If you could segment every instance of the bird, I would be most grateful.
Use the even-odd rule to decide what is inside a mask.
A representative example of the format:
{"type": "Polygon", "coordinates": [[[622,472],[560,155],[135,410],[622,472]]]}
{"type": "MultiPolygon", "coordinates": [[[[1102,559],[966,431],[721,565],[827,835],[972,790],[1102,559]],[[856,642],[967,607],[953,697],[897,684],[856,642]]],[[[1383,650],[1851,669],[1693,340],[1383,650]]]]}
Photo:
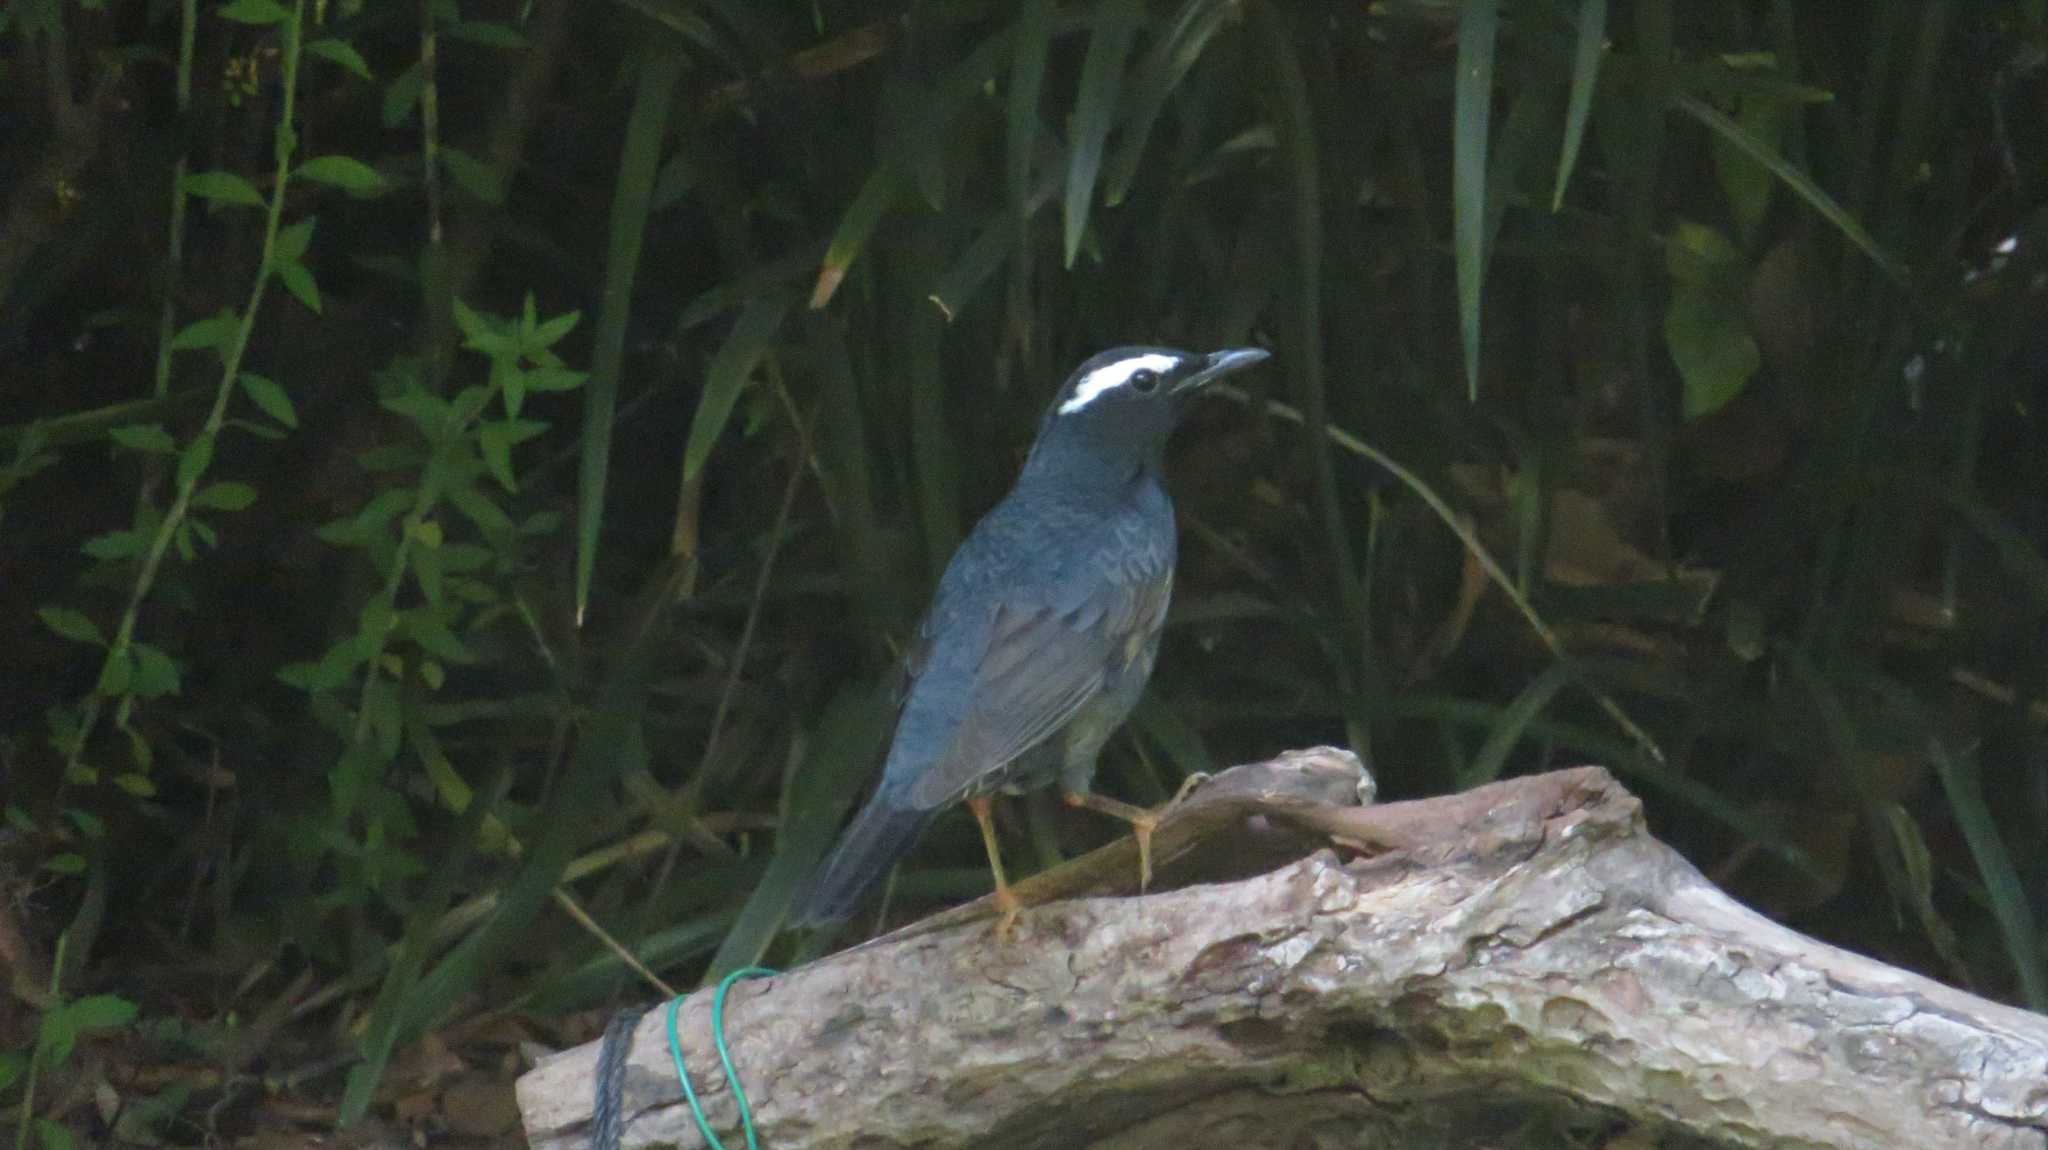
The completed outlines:
{"type": "Polygon", "coordinates": [[[1205,354],[1158,346],[1125,346],[1099,352],[1074,369],[1048,405],[1012,490],[978,522],[950,559],[904,660],[907,678],[877,788],[818,868],[792,921],[815,928],[845,921],[941,811],[964,802],[978,822],[994,880],[999,936],[1009,935],[1022,907],[1005,876],[991,816],[992,796],[1058,785],[1069,805],[1090,808],[1131,823],[1138,839],[1142,886],[1150,882],[1149,840],[1157,813],[1091,792],[1098,754],[1138,702],[1153,668],[1173,585],[1177,548],[1175,515],[1163,475],[1165,449],[1190,400],[1208,384],[1270,358],[1262,348],[1233,348],[1205,354]]]}

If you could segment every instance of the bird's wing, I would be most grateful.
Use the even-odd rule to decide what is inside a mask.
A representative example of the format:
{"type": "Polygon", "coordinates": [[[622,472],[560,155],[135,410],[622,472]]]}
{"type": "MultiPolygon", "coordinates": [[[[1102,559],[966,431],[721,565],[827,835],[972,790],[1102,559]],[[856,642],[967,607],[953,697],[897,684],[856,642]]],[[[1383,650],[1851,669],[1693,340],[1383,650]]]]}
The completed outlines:
{"type": "Polygon", "coordinates": [[[918,806],[935,806],[948,801],[1052,736],[1102,689],[1106,673],[1129,660],[1129,638],[1149,628],[1165,601],[1169,587],[1162,581],[1144,580],[1129,584],[1111,582],[1067,609],[1042,604],[999,607],[976,671],[967,712],[944,753],[914,784],[910,796],[918,806]]]}

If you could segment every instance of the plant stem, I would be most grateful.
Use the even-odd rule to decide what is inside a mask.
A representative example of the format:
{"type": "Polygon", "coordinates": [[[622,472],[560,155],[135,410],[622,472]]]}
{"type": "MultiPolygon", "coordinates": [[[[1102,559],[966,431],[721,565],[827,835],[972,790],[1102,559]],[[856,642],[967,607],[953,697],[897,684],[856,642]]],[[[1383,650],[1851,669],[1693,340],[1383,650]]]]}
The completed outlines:
{"type": "MultiPolygon", "coordinates": [[[[186,450],[191,452],[205,442],[208,453],[221,427],[271,274],[271,262],[282,219],[297,136],[292,126],[303,35],[304,0],[295,0],[293,16],[282,25],[285,40],[282,71],[283,105],[276,133],[273,190],[268,207],[260,264],[227,354],[213,404],[198,436],[186,450]]],[[[126,657],[141,610],[178,528],[189,514],[192,497],[206,470],[202,466],[180,480],[177,491],[149,545],[103,667],[126,657]]],[[[78,765],[99,718],[105,697],[96,689],[87,699],[77,735],[68,750],[65,773],[68,777],[78,765]]]]}

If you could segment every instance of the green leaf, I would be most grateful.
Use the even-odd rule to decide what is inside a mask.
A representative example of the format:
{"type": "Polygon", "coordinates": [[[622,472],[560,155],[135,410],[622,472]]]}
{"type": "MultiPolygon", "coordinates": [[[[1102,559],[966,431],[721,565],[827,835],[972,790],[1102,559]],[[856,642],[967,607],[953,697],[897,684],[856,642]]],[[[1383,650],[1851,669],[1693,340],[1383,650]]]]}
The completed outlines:
{"type": "Polygon", "coordinates": [[[181,186],[188,195],[224,204],[262,208],[266,206],[265,199],[248,180],[231,172],[215,170],[188,174],[181,180],[181,186]]]}
{"type": "Polygon", "coordinates": [[[548,425],[537,421],[510,419],[511,420],[483,422],[478,429],[480,449],[487,467],[492,475],[507,492],[514,492],[518,490],[511,463],[511,447],[544,433],[548,425]]]}
{"type": "Polygon", "coordinates": [[[239,318],[232,312],[223,313],[196,321],[182,329],[172,340],[171,351],[180,351],[224,348],[235,337],[239,324],[239,318]]]}
{"type": "Polygon", "coordinates": [[[214,434],[202,433],[180,455],[176,472],[176,482],[181,489],[193,486],[210,466],[214,452],[214,434]]]}
{"type": "Polygon", "coordinates": [[[224,482],[210,485],[196,493],[192,501],[193,506],[234,512],[244,510],[257,499],[257,491],[249,485],[235,482],[224,482]]]}
{"type": "Polygon", "coordinates": [[[333,38],[324,38],[308,42],[304,47],[305,52],[330,61],[366,80],[374,81],[374,77],[366,61],[354,47],[346,41],[333,38]]]}
{"type": "Polygon", "coordinates": [[[697,476],[724,431],[739,396],[761,358],[767,353],[790,305],[789,298],[780,295],[751,301],[709,365],[704,391],[693,419],[685,448],[683,476],[685,483],[697,476]]]}
{"type": "Polygon", "coordinates": [[[312,693],[337,689],[348,681],[351,669],[323,660],[319,662],[296,662],[287,664],[278,670],[276,678],[287,685],[308,693],[312,693]]]}
{"type": "Polygon", "coordinates": [[[83,873],[87,868],[87,861],[81,856],[74,853],[61,853],[43,862],[43,868],[59,874],[73,875],[83,873]]]}
{"type": "Polygon", "coordinates": [[[401,705],[395,684],[372,667],[363,694],[363,715],[372,738],[372,744],[381,762],[388,762],[395,757],[402,740],[401,705]]]}
{"type": "Polygon", "coordinates": [[[139,424],[112,428],[108,435],[117,445],[130,450],[147,453],[168,455],[176,451],[175,439],[159,424],[139,424]]]}
{"type": "Polygon", "coordinates": [[[1669,273],[1677,283],[1687,285],[1714,285],[1731,294],[1739,292],[1742,285],[1743,257],[1740,249],[1718,230],[1696,222],[1682,219],[1675,223],[1666,245],[1666,262],[1669,273]]]}
{"type": "Polygon", "coordinates": [[[358,197],[368,197],[381,194],[387,187],[384,177],[374,168],[360,160],[346,155],[335,154],[315,158],[300,166],[296,173],[299,178],[340,188],[358,197]]]}
{"type": "Polygon", "coordinates": [[[130,727],[126,732],[130,745],[130,755],[136,771],[146,775],[154,763],[154,751],[146,738],[140,731],[130,727]]]}
{"type": "Polygon", "coordinates": [[[487,533],[511,532],[514,528],[512,521],[498,505],[480,492],[472,485],[466,484],[449,489],[448,498],[462,514],[487,533]]]}
{"type": "Polygon", "coordinates": [[[1667,347],[1683,381],[1685,419],[1696,420],[1717,411],[1741,393],[1762,362],[1740,301],[1710,285],[1680,285],[1674,290],[1664,318],[1663,329],[1667,347]]]}
{"type": "MultiPolygon", "coordinates": [[[[1768,169],[1724,136],[1713,139],[1713,160],[1717,180],[1728,200],[1733,218],[1746,242],[1753,241],[1765,217],[1776,182],[1768,169]]],[[[1736,122],[1763,146],[1777,152],[1787,122],[1785,104],[1766,96],[1746,95],[1738,100],[1736,122]]]]}
{"type": "Polygon", "coordinates": [[[458,299],[452,301],[454,317],[465,338],[463,347],[491,355],[516,356],[520,351],[518,340],[502,321],[473,309],[458,299]]]}
{"type": "Polygon", "coordinates": [[[133,797],[142,798],[153,798],[158,793],[155,784],[145,775],[137,773],[127,773],[113,777],[112,783],[117,787],[133,797]]]}
{"type": "Polygon", "coordinates": [[[136,530],[118,530],[93,537],[82,544],[81,549],[85,554],[100,560],[114,560],[130,558],[143,554],[148,548],[149,538],[136,530]]]}
{"type": "Polygon", "coordinates": [[[37,609],[37,614],[46,627],[62,637],[77,642],[105,646],[105,640],[97,625],[83,613],[74,609],[57,606],[44,606],[37,609]]]}
{"type": "Polygon", "coordinates": [[[217,10],[217,15],[224,19],[244,24],[261,26],[283,22],[291,18],[291,12],[274,0],[233,0],[217,10]]]}
{"type": "Polygon", "coordinates": [[[1601,60],[1605,50],[1605,26],[1607,15],[1607,0],[1580,0],[1576,43],[1562,148],[1551,207],[1553,212],[1559,210],[1582,144],[1595,92],[1601,60]]]}
{"type": "Polygon", "coordinates": [[[476,662],[476,655],[442,622],[426,611],[412,612],[408,619],[406,629],[411,638],[425,651],[448,663],[469,664],[476,662]]]}
{"type": "Polygon", "coordinates": [[[580,323],[581,311],[572,311],[539,323],[528,338],[523,341],[528,352],[551,347],[569,334],[580,323]]]}
{"type": "Polygon", "coordinates": [[[81,998],[64,1008],[70,1012],[72,1024],[80,1031],[116,1029],[130,1024],[137,1017],[137,1008],[134,1003],[114,995],[104,994],[81,998]]]}
{"type": "Polygon", "coordinates": [[[51,1118],[39,1116],[34,1119],[40,1150],[75,1150],[75,1139],[69,1129],[51,1118]]]}
{"type": "Polygon", "coordinates": [[[310,216],[279,230],[273,252],[273,261],[295,262],[302,260],[317,226],[318,216],[310,216]]]}
{"type": "Polygon", "coordinates": [[[395,128],[407,119],[419,100],[423,87],[423,70],[420,64],[416,61],[391,80],[387,87],[381,107],[381,121],[386,128],[395,128]]]}
{"type": "Polygon", "coordinates": [[[238,382],[244,392],[255,405],[267,415],[286,427],[297,428],[298,422],[294,405],[283,388],[273,380],[255,373],[243,371],[238,377],[238,382]]]}
{"type": "Polygon", "coordinates": [[[302,264],[294,262],[283,262],[273,261],[271,266],[284,288],[310,310],[316,314],[322,313],[322,298],[316,282],[310,271],[302,264]]]}
{"type": "Polygon", "coordinates": [[[15,1082],[19,1081],[26,1069],[27,1059],[22,1053],[15,1051],[0,1051],[0,1093],[7,1091],[15,1082]]]}
{"type": "Polygon", "coordinates": [[[1488,190],[1486,178],[1499,0],[1468,0],[1460,10],[1453,111],[1453,205],[1454,256],[1460,325],[1468,401],[1478,401],[1482,292],[1485,263],[1483,248],[1488,190]]]}
{"type": "Polygon", "coordinates": [[[1071,124],[1064,204],[1063,265],[1071,269],[1085,235],[1108,136],[1115,120],[1128,50],[1145,14],[1142,0],[1105,0],[1097,10],[1097,24],[1084,59],[1071,124]]]}
{"type": "MultiPolygon", "coordinates": [[[[103,840],[107,833],[104,821],[87,811],[73,807],[66,807],[63,813],[78,829],[81,834],[90,840],[103,840]]],[[[4,1083],[0,1083],[0,1089],[4,1089],[4,1083]]]]}
{"type": "Polygon", "coordinates": [[[442,167],[458,188],[480,202],[493,206],[503,205],[505,198],[505,181],[495,167],[460,149],[444,146],[438,151],[442,167]]]}
{"type": "Polygon", "coordinates": [[[132,648],[126,650],[118,649],[110,650],[102,665],[101,672],[96,688],[100,694],[110,697],[116,697],[129,693],[134,671],[132,648]]]}
{"type": "Polygon", "coordinates": [[[458,21],[441,26],[441,31],[451,38],[501,50],[519,50],[527,47],[527,40],[515,29],[503,23],[481,21],[458,21]]]}
{"type": "Polygon", "coordinates": [[[130,646],[136,662],[133,690],[147,699],[176,694],[181,690],[181,680],[176,664],[165,652],[150,644],[135,642],[130,646]]]}

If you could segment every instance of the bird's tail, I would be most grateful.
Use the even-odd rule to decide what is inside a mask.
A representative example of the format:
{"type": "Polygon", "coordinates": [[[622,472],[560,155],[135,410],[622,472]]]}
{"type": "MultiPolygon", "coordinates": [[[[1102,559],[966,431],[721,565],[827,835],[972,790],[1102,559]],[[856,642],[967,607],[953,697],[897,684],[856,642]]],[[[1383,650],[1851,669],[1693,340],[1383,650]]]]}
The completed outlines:
{"type": "Polygon", "coordinates": [[[791,925],[820,926],[841,922],[850,917],[871,889],[915,843],[921,831],[936,812],[905,805],[886,791],[875,795],[845,831],[816,874],[791,925]]]}

